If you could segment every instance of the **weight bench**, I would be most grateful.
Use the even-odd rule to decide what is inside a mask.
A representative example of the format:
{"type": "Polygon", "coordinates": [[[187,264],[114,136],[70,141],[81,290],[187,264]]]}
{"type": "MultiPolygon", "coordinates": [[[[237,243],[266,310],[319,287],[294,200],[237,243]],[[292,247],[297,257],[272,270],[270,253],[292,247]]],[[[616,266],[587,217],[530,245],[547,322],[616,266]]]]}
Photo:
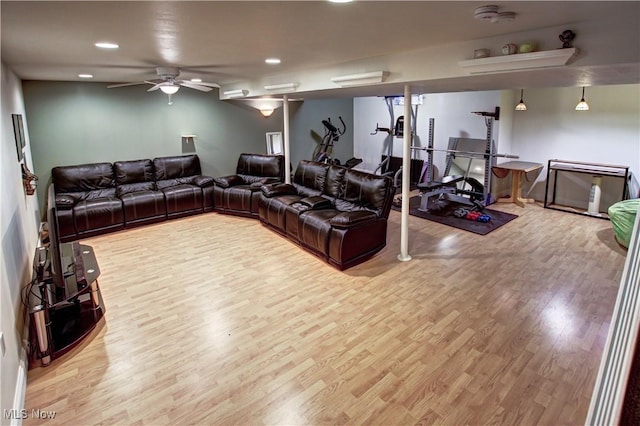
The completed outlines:
{"type": "Polygon", "coordinates": [[[418,210],[425,212],[428,212],[429,199],[434,196],[440,196],[444,194],[449,195],[453,195],[457,190],[456,184],[465,178],[461,175],[445,176],[441,181],[434,181],[421,183],[417,184],[418,189],[422,192],[420,206],[418,210]]]}

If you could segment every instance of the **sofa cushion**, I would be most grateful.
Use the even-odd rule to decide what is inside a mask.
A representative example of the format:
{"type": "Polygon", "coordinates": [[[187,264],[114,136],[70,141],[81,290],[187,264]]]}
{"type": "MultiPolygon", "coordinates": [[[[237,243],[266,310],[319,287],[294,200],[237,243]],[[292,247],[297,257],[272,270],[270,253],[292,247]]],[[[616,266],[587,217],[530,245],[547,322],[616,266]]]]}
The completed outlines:
{"type": "Polygon", "coordinates": [[[138,192],[147,191],[151,191],[155,190],[155,186],[154,182],[138,182],[134,183],[118,185],[117,188],[116,193],[118,197],[122,197],[123,195],[138,192]]]}
{"type": "Polygon", "coordinates": [[[239,156],[236,170],[236,174],[245,178],[246,183],[251,183],[258,179],[269,177],[276,178],[280,181],[284,180],[284,157],[281,155],[269,155],[244,153],[239,156]]]}
{"type": "Polygon", "coordinates": [[[77,203],[73,210],[75,225],[77,232],[80,233],[116,227],[123,227],[124,221],[121,199],[113,197],[101,197],[97,199],[84,200],[77,203]]]}
{"type": "Polygon", "coordinates": [[[245,184],[245,180],[241,176],[235,175],[231,175],[229,176],[217,177],[213,179],[216,185],[222,188],[227,188],[239,185],[245,184]]]}
{"type": "Polygon", "coordinates": [[[392,184],[391,179],[387,177],[375,175],[350,169],[347,169],[344,176],[344,189],[340,198],[336,200],[336,208],[342,211],[365,210],[371,211],[375,213],[379,216],[383,216],[388,209],[387,205],[392,184]]]}
{"type": "Polygon", "coordinates": [[[165,196],[166,210],[168,216],[193,213],[194,212],[203,211],[203,193],[202,189],[194,185],[177,185],[162,189],[165,196]]]}
{"type": "Polygon", "coordinates": [[[115,188],[115,181],[113,167],[111,163],[94,163],[81,165],[53,167],[52,172],[52,182],[55,186],[56,193],[66,193],[81,192],[104,189],[105,188],[115,188]]]}
{"type": "Polygon", "coordinates": [[[176,186],[184,185],[193,186],[198,186],[194,184],[194,176],[187,177],[175,178],[170,179],[162,180],[156,182],[156,186],[158,190],[162,190],[176,186]]]}
{"type": "Polygon", "coordinates": [[[314,196],[322,194],[326,182],[329,165],[325,164],[303,160],[301,160],[294,175],[293,184],[299,194],[305,196],[314,196]]]}
{"type": "Polygon", "coordinates": [[[117,185],[119,185],[154,181],[153,164],[151,160],[147,159],[142,160],[122,161],[118,161],[113,164],[114,171],[117,185]]]}
{"type": "Polygon", "coordinates": [[[155,179],[157,181],[170,180],[188,177],[191,179],[194,176],[201,175],[201,171],[199,159],[197,155],[189,155],[185,156],[177,156],[156,158],[153,160],[155,179]]]}
{"type": "Polygon", "coordinates": [[[166,217],[166,213],[165,198],[163,193],[159,191],[139,191],[124,194],[120,196],[124,207],[124,220],[126,224],[136,223],[148,218],[162,218],[166,217]]]}
{"type": "Polygon", "coordinates": [[[324,194],[333,199],[334,199],[340,196],[343,189],[343,181],[345,173],[347,169],[343,167],[333,165],[328,168],[326,181],[324,186],[323,193],[324,194]]]}

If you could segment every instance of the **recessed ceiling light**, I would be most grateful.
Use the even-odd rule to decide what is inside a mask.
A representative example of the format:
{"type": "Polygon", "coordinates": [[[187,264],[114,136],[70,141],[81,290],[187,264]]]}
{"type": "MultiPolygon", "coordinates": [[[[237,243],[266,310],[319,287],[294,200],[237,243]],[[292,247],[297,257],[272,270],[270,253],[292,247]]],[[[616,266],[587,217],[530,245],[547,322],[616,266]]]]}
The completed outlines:
{"type": "Polygon", "coordinates": [[[282,61],[278,58],[267,58],[265,61],[265,63],[270,64],[280,64],[281,62],[282,61]]]}
{"type": "Polygon", "coordinates": [[[200,78],[193,78],[189,81],[194,82],[202,82],[202,79],[200,78]]]}
{"type": "Polygon", "coordinates": [[[106,49],[118,49],[119,47],[119,45],[114,43],[108,42],[99,42],[95,43],[95,45],[96,47],[106,49]]]}
{"type": "Polygon", "coordinates": [[[80,78],[87,79],[93,78],[93,75],[91,74],[85,73],[81,73],[83,74],[78,74],[79,79],[80,78]]]}

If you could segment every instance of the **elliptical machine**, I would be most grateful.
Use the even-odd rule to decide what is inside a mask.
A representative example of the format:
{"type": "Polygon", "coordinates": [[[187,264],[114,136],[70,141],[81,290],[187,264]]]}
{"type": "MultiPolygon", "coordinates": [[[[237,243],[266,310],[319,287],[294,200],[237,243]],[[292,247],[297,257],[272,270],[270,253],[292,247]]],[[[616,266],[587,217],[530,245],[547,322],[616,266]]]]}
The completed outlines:
{"type": "Polygon", "coordinates": [[[363,162],[362,159],[353,157],[342,164],[339,159],[331,157],[334,145],[338,142],[339,138],[346,132],[347,127],[341,116],[338,117],[342,125],[341,129],[333,125],[330,117],[326,120],[322,120],[322,123],[325,129],[325,133],[320,144],[315,148],[312,160],[318,162],[336,165],[343,165],[344,167],[351,168],[363,162]]]}

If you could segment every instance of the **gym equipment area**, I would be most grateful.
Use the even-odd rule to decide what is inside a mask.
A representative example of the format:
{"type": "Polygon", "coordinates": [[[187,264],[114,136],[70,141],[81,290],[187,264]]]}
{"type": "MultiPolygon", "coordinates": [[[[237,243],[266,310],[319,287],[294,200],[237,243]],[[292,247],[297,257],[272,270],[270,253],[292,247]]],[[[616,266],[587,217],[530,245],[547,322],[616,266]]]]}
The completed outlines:
{"type": "Polygon", "coordinates": [[[337,165],[342,165],[348,168],[352,168],[361,163],[362,159],[352,157],[343,164],[341,164],[340,160],[332,157],[334,145],[338,142],[340,137],[346,132],[347,127],[342,117],[338,116],[339,120],[341,124],[341,128],[336,127],[331,121],[331,117],[322,121],[325,131],[321,141],[315,149],[313,155],[312,160],[321,163],[337,165]]]}

